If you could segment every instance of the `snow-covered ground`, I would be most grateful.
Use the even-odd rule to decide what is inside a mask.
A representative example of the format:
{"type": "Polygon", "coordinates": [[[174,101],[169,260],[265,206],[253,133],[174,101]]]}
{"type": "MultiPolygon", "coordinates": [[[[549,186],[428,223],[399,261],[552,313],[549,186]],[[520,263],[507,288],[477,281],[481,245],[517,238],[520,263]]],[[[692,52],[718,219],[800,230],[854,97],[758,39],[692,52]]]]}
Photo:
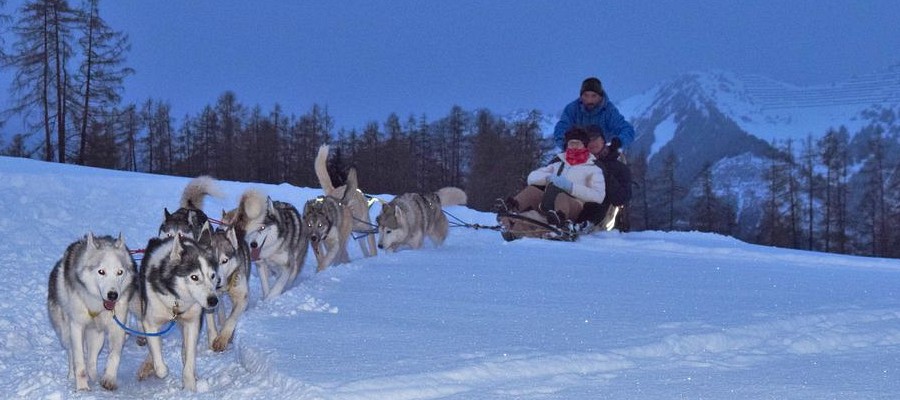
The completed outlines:
{"type": "MultiPolygon", "coordinates": [[[[198,358],[199,392],[181,390],[180,334],[174,331],[164,338],[164,352],[170,376],[138,382],[135,374],[147,351],[130,339],[126,342],[117,391],[76,392],[66,376],[66,356],[48,320],[45,305],[48,273],[68,244],[88,232],[125,235],[129,247],[139,250],[156,231],[165,208],[175,209],[188,179],[111,171],[0,157],[0,269],[0,392],[4,398],[376,399],[896,399],[900,392],[900,260],[843,256],[755,246],[712,234],[651,232],[601,233],[570,244],[529,239],[505,243],[497,232],[456,227],[443,247],[404,251],[363,259],[357,245],[351,245],[351,262],[315,275],[311,257],[298,282],[275,301],[261,301],[258,277],[251,278],[251,304],[238,326],[235,343],[222,354],[208,351],[204,333],[198,358]]],[[[219,182],[226,198],[206,200],[205,210],[213,217],[234,206],[241,191],[251,186],[299,206],[320,190],[290,186],[219,182]]],[[[493,215],[452,206],[447,211],[465,222],[494,225],[493,215]]]]}

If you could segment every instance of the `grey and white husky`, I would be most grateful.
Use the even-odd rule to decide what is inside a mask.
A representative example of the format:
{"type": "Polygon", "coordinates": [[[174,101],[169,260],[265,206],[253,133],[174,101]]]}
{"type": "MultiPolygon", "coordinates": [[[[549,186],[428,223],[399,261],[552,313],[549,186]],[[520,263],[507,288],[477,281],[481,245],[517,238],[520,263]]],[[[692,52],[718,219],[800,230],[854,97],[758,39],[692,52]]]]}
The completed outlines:
{"type": "Polygon", "coordinates": [[[323,145],[319,148],[314,165],[314,169],[320,185],[325,195],[340,199],[347,197],[343,204],[349,207],[353,220],[352,231],[358,234],[362,234],[357,241],[364,256],[368,257],[377,255],[374,230],[369,213],[369,204],[364,194],[358,188],[353,190],[347,191],[347,185],[334,187],[327,169],[327,158],[329,151],[329,145],[323,145]]]}
{"type": "Polygon", "coordinates": [[[206,313],[207,333],[211,349],[218,352],[224,351],[232,340],[237,321],[248,306],[250,263],[249,247],[242,234],[238,236],[238,231],[233,225],[222,229],[217,229],[212,237],[211,245],[219,268],[220,283],[217,288],[219,296],[227,292],[231,300],[231,311],[226,319],[224,304],[217,307],[217,313],[206,313]]]}
{"type": "Polygon", "coordinates": [[[237,227],[241,231],[246,232],[246,240],[250,248],[251,260],[255,261],[258,268],[264,299],[271,299],[280,295],[300,275],[309,248],[309,238],[304,229],[300,214],[294,206],[286,202],[274,201],[255,189],[249,189],[242,194],[238,208],[229,212],[225,222],[237,227]],[[270,267],[277,276],[275,283],[269,286],[270,267]]]}
{"type": "Polygon", "coordinates": [[[116,239],[109,236],[95,237],[91,232],[82,239],[70,244],[52,270],[48,281],[48,311],[52,324],[68,354],[68,377],[75,380],[77,390],[90,390],[88,380],[97,381],[97,360],[105,339],[104,334],[108,339],[108,355],[104,373],[99,385],[108,390],[115,390],[117,386],[117,374],[126,333],[114,321],[114,316],[121,321],[127,321],[129,303],[137,288],[137,270],[136,265],[121,235],[116,239]]]}
{"type": "Polygon", "coordinates": [[[221,198],[221,194],[217,187],[214,179],[208,176],[200,176],[190,181],[183,191],[179,209],[172,213],[164,208],[164,218],[158,233],[158,237],[163,238],[178,235],[186,236],[195,239],[199,238],[199,233],[203,226],[209,219],[203,210],[204,198],[208,195],[221,198]]]}
{"type": "Polygon", "coordinates": [[[381,212],[376,220],[378,225],[379,237],[378,247],[390,251],[395,251],[402,246],[408,246],[414,249],[420,249],[427,235],[437,247],[443,243],[448,233],[448,221],[442,210],[443,206],[460,205],[465,204],[467,200],[465,192],[458,188],[452,187],[445,187],[436,192],[423,194],[413,193],[407,193],[397,196],[387,204],[383,204],[381,212]]]}
{"type": "Polygon", "coordinates": [[[347,202],[350,193],[355,193],[357,186],[356,169],[350,168],[343,198],[338,198],[328,195],[309,200],[304,206],[303,219],[309,236],[310,244],[318,262],[317,273],[336,263],[349,262],[349,258],[347,250],[347,243],[353,227],[353,215],[347,202]]]}
{"type": "MultiPolygon", "coordinates": [[[[209,233],[204,228],[199,241],[183,236],[150,239],[141,263],[139,284],[140,288],[140,318],[144,331],[152,333],[158,332],[172,321],[179,323],[182,333],[183,388],[196,391],[196,355],[203,311],[212,311],[219,303],[216,288],[220,281],[216,260],[209,244],[209,233]]],[[[151,336],[147,338],[149,354],[137,372],[140,381],[154,374],[161,379],[168,375],[168,369],[162,355],[161,340],[160,336],[151,336]]]]}

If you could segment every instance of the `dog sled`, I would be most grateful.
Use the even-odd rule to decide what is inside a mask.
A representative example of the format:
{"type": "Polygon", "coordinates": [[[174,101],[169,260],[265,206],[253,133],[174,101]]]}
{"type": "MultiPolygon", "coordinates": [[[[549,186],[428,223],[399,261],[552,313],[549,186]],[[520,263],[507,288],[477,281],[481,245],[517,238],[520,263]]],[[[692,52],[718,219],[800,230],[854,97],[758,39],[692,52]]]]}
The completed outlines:
{"type": "Polygon", "coordinates": [[[502,206],[497,212],[497,219],[503,240],[510,241],[528,237],[549,240],[573,242],[583,235],[589,235],[598,231],[610,231],[616,228],[617,219],[624,207],[619,206],[610,206],[601,222],[597,224],[584,223],[578,224],[567,222],[561,226],[557,226],[548,222],[546,217],[536,210],[530,210],[522,213],[511,211],[502,206]]]}

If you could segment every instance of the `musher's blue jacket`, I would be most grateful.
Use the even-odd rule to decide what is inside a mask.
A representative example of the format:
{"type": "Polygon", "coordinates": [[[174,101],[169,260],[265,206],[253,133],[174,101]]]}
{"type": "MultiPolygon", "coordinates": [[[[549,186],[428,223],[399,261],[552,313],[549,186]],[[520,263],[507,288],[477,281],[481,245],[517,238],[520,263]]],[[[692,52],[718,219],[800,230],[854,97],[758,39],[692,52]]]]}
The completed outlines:
{"type": "Polygon", "coordinates": [[[627,148],[634,140],[635,135],[633,126],[625,120],[616,107],[609,100],[603,92],[603,98],[600,104],[592,110],[588,111],[583,105],[580,98],[568,104],[564,109],[560,119],[555,127],[553,135],[555,144],[561,149],[565,149],[564,136],[565,132],[573,126],[585,127],[592,125],[600,127],[607,141],[610,141],[618,136],[623,148],[627,148]]]}

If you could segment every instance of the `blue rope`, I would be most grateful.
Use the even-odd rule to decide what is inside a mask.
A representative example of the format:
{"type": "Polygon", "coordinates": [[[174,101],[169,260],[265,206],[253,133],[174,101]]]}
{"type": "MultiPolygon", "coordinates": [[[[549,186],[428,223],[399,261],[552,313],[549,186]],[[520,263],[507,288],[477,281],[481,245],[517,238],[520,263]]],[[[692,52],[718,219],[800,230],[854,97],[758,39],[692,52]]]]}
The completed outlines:
{"type": "Polygon", "coordinates": [[[118,319],[116,315],[113,316],[114,321],[124,330],[128,333],[140,336],[151,337],[162,336],[166,334],[173,328],[175,324],[175,320],[170,320],[167,327],[161,331],[154,333],[150,333],[138,331],[127,327],[127,326],[118,319]]]}

